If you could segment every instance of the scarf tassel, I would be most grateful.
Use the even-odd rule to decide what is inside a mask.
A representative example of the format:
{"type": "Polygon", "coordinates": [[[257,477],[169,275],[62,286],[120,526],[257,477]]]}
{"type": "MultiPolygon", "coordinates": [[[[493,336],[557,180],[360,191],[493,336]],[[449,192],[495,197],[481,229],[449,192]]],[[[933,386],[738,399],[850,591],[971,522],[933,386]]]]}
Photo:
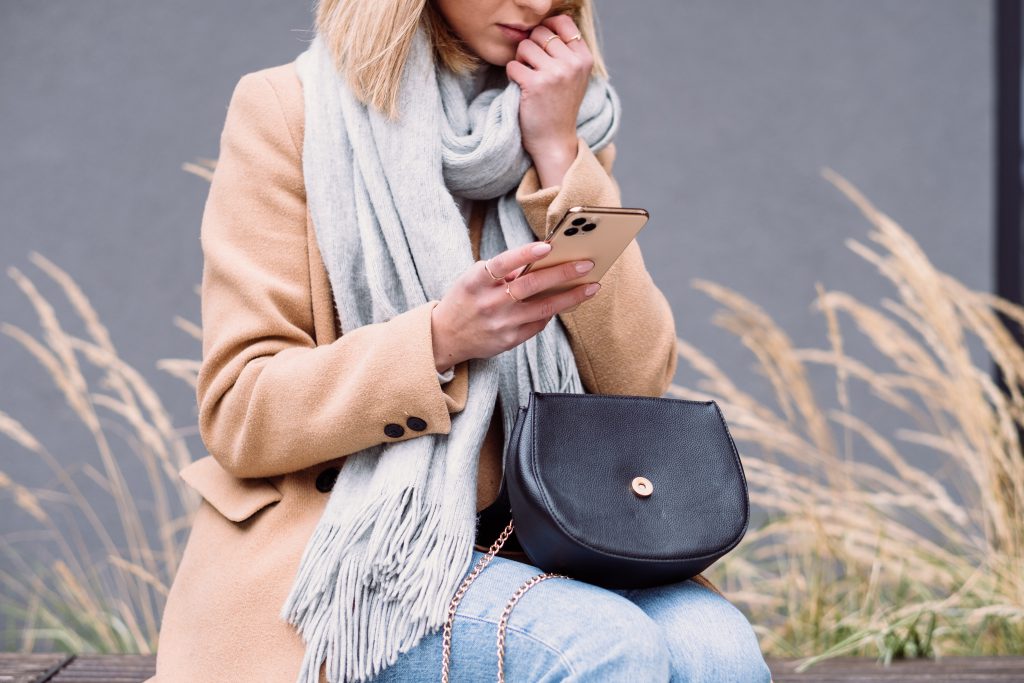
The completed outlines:
{"type": "Polygon", "coordinates": [[[304,554],[291,591],[279,616],[294,624],[307,644],[298,680],[307,683],[319,683],[320,664],[326,659],[327,680],[366,681],[396,661],[399,655],[413,648],[423,636],[444,626],[450,596],[458,589],[470,562],[475,528],[461,528],[435,504],[424,511],[416,504],[421,498],[411,486],[397,491],[380,491],[373,504],[365,507],[348,532],[336,522],[318,524],[304,554]],[[355,547],[365,542],[372,552],[356,552],[355,547]],[[429,587],[443,586],[441,591],[430,596],[429,587]],[[332,588],[326,593],[318,589],[324,585],[332,588]]]}

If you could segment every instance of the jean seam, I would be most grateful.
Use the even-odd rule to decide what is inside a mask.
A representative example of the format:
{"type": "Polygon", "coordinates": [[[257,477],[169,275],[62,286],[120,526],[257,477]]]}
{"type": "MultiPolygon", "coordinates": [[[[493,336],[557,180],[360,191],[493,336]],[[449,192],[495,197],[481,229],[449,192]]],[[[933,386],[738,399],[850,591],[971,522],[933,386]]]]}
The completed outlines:
{"type": "MultiPolygon", "coordinates": [[[[559,648],[528,632],[506,623],[506,632],[512,631],[538,643],[555,653],[568,671],[570,675],[576,676],[576,671],[567,657],[559,648]]],[[[487,618],[457,613],[457,617],[491,625],[497,628],[498,622],[487,618]]]]}

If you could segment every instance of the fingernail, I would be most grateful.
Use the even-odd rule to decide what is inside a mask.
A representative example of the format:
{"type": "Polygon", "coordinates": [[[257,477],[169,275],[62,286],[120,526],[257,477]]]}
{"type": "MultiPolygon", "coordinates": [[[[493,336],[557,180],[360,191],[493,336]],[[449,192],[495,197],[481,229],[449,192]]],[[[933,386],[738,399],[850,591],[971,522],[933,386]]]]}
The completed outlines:
{"type": "Polygon", "coordinates": [[[546,253],[551,249],[551,244],[543,242],[533,246],[532,250],[535,255],[542,255],[546,253]]]}
{"type": "Polygon", "coordinates": [[[585,294],[589,296],[592,295],[598,291],[600,287],[600,283],[592,283],[587,285],[584,289],[585,294]]]}
{"type": "Polygon", "coordinates": [[[594,265],[592,261],[583,261],[576,264],[575,267],[576,271],[581,273],[589,271],[594,265]]]}

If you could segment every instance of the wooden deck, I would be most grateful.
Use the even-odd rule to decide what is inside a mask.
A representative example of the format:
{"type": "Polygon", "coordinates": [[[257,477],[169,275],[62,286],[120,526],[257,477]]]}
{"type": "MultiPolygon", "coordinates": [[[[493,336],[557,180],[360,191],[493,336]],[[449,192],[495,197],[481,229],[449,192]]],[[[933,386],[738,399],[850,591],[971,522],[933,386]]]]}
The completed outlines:
{"type": "MultiPolygon", "coordinates": [[[[939,661],[919,660],[896,662],[888,668],[864,658],[838,658],[821,662],[802,673],[794,673],[795,662],[788,660],[768,659],[775,683],[920,683],[1024,683],[1024,656],[1011,657],[962,657],[946,658],[939,661]]],[[[133,655],[77,655],[0,653],[0,683],[140,683],[154,674],[155,656],[133,655]]]]}
{"type": "Polygon", "coordinates": [[[775,683],[1018,683],[1024,683],[1024,656],[1008,657],[951,657],[940,660],[917,660],[895,661],[889,668],[865,658],[836,658],[819,662],[802,673],[794,673],[795,663],[788,660],[767,660],[775,683]]]}

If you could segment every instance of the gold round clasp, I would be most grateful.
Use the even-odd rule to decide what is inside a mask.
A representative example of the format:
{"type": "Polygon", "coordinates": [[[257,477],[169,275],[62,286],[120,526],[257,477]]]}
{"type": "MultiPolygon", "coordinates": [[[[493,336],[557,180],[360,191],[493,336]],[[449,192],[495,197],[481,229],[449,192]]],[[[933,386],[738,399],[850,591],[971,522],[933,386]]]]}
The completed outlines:
{"type": "Polygon", "coordinates": [[[642,497],[648,497],[653,491],[653,485],[650,480],[642,476],[636,476],[631,483],[631,487],[636,494],[642,497]]]}

